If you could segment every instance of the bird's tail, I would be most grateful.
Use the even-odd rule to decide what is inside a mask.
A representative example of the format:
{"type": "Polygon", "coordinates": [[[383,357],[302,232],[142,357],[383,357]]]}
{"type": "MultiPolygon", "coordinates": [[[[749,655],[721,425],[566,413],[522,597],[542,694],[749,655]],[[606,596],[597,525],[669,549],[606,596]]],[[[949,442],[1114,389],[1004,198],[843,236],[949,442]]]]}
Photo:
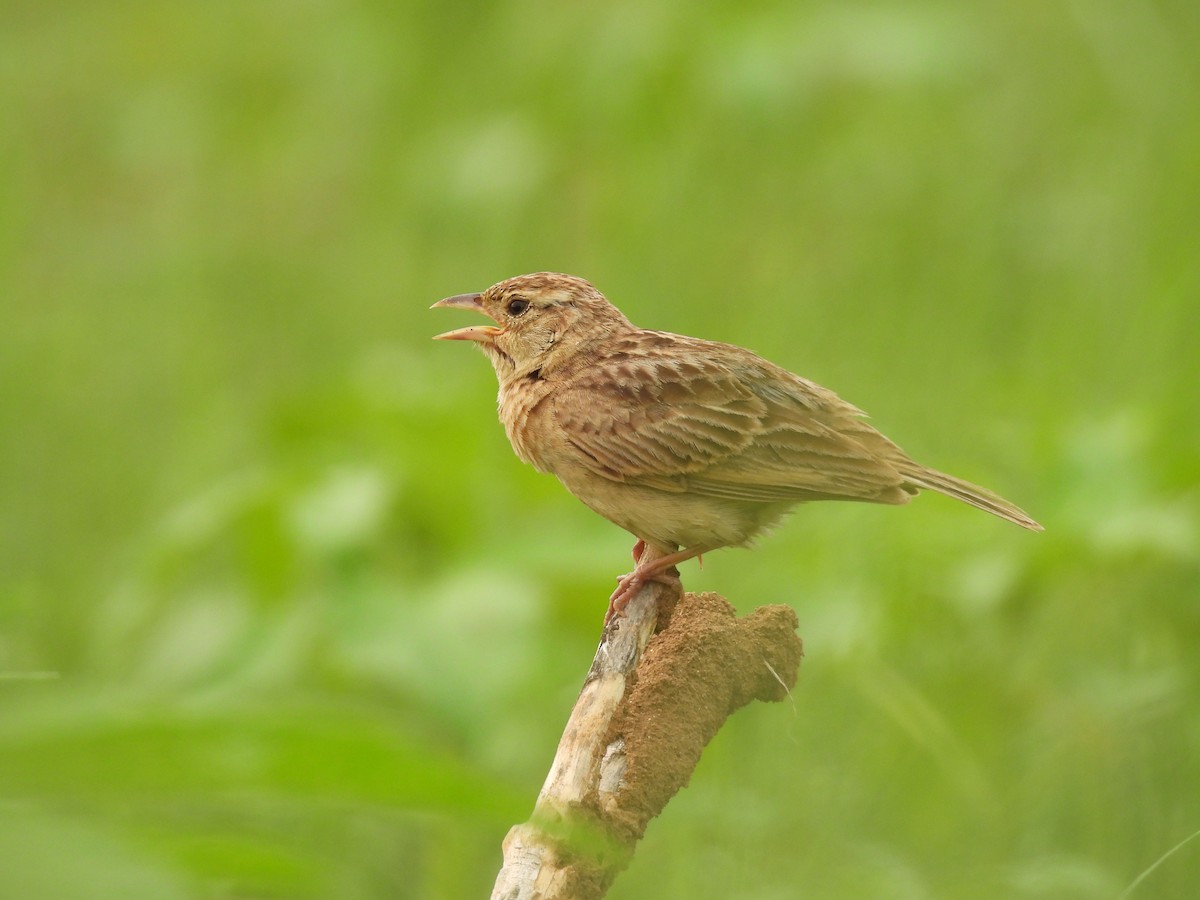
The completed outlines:
{"type": "Polygon", "coordinates": [[[954,498],[1033,531],[1044,531],[1043,527],[1020,508],[987,489],[939,471],[914,464],[911,469],[903,472],[906,479],[917,487],[932,490],[954,498]]]}

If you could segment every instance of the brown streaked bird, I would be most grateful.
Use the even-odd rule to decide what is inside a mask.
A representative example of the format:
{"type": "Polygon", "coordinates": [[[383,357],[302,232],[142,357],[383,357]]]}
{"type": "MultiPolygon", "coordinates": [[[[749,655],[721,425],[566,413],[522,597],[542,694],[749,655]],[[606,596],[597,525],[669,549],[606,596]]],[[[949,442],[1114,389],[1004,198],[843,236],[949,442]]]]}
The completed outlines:
{"type": "Polygon", "coordinates": [[[902,505],[923,489],[938,491],[1033,531],[1043,528],[1019,508],[990,491],[917,463],[863,419],[864,413],[825,388],[736,346],[636,327],[588,281],[561,273],[536,273],[503,280],[483,292],[447,297],[432,307],[469,309],[489,316],[497,325],[477,325],[437,335],[436,339],[475,341],[492,363],[499,381],[498,411],[516,455],[539,470],[553,474],[584,504],[635,536],[635,570],[622,577],[610,600],[608,617],[619,611],[647,580],[668,580],[668,568],[721,547],[746,545],[800,502],[839,499],[902,505]]]}

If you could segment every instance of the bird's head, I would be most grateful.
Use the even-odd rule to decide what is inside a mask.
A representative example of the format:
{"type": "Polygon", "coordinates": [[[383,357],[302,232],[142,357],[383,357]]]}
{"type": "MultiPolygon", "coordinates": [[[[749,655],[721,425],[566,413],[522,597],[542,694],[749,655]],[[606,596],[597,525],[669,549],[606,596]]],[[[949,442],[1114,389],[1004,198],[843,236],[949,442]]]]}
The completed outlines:
{"type": "Polygon", "coordinates": [[[466,327],[437,335],[438,340],[467,340],[477,342],[491,361],[501,382],[537,371],[546,372],[584,346],[619,331],[632,328],[630,322],[590,283],[578,277],[555,273],[535,273],[511,278],[493,285],[481,293],[456,295],[436,302],[431,308],[457,308],[470,309],[488,315],[497,324],[466,327]]]}

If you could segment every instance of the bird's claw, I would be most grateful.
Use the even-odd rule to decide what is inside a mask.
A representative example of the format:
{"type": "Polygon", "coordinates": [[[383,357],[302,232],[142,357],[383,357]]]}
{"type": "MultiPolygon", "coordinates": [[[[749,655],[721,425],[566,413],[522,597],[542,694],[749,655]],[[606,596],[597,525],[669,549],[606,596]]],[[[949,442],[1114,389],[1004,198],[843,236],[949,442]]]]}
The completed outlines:
{"type": "Polygon", "coordinates": [[[604,622],[606,626],[613,617],[622,613],[628,604],[642,587],[649,582],[657,582],[671,586],[676,586],[681,590],[682,584],[679,576],[668,571],[647,572],[640,572],[637,569],[618,578],[618,585],[610,597],[604,622]]]}
{"type": "Polygon", "coordinates": [[[643,584],[641,576],[636,570],[621,576],[617,579],[618,583],[617,587],[610,596],[608,607],[605,617],[605,626],[609,623],[614,616],[623,612],[629,602],[643,584]]]}

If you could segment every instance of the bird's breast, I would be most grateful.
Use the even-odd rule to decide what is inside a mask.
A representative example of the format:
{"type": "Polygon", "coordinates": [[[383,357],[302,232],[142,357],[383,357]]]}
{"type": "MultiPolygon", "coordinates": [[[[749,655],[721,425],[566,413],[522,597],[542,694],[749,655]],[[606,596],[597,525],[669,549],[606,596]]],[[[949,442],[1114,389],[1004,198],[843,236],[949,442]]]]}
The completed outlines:
{"type": "Polygon", "coordinates": [[[546,442],[551,433],[548,427],[549,403],[552,387],[546,382],[536,378],[524,377],[501,384],[498,398],[498,408],[499,416],[514,451],[521,460],[544,472],[555,472],[546,442]]]}

